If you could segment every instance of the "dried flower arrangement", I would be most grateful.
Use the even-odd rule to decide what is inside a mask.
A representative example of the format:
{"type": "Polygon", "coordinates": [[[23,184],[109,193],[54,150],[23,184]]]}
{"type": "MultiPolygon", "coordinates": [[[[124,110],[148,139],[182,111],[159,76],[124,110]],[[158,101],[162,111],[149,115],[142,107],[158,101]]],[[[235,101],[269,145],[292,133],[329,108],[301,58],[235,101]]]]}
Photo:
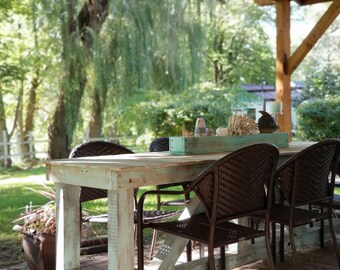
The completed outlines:
{"type": "Polygon", "coordinates": [[[187,137],[193,137],[193,132],[188,131],[185,127],[186,126],[182,126],[182,136],[187,137]]]}
{"type": "Polygon", "coordinates": [[[25,213],[21,214],[17,219],[12,222],[15,223],[24,221],[22,225],[15,225],[12,230],[18,231],[24,234],[55,234],[56,230],[55,200],[55,191],[50,187],[42,183],[46,190],[36,190],[31,188],[27,188],[42,195],[52,200],[44,205],[36,207],[32,206],[32,202],[28,205],[26,205],[25,209],[25,213]]]}
{"type": "Polygon", "coordinates": [[[240,115],[234,115],[229,118],[229,123],[227,127],[227,134],[230,135],[247,135],[258,134],[259,130],[257,124],[253,119],[246,116],[240,115]]]}

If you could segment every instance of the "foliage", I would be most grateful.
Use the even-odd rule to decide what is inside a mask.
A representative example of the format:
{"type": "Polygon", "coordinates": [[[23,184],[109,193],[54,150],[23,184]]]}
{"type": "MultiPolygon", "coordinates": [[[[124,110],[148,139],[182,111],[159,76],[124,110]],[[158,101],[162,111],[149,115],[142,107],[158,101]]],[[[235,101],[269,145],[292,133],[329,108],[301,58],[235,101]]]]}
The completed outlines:
{"type": "MultiPolygon", "coordinates": [[[[85,1],[56,1],[34,0],[21,2],[8,1],[5,7],[8,21],[0,23],[1,27],[6,28],[4,46],[0,52],[0,60],[5,59],[8,67],[22,68],[23,78],[5,87],[14,91],[6,91],[8,122],[13,121],[16,98],[21,89],[24,93],[23,106],[27,104],[27,94],[32,78],[37,78],[39,83],[37,90],[37,105],[34,123],[34,137],[39,138],[47,134],[47,126],[51,120],[60,93],[65,93],[66,123],[68,143],[80,141],[94,116],[93,101],[96,93],[100,101],[97,113],[103,114],[103,134],[108,133],[111,128],[112,135],[147,134],[148,129],[151,133],[142,142],[155,134],[179,134],[182,123],[191,126],[196,115],[214,114],[220,115],[226,112],[226,119],[230,115],[231,105],[227,104],[228,108],[213,108],[215,100],[207,100],[195,106],[192,101],[203,99],[194,93],[190,96],[189,91],[195,91],[195,84],[213,80],[217,64],[221,73],[220,82],[225,89],[232,89],[236,85],[244,82],[255,83],[272,83],[274,79],[274,62],[273,55],[267,44],[268,37],[264,34],[260,22],[266,19],[261,8],[246,0],[238,1],[184,1],[180,0],[162,1],[149,0],[123,1],[111,1],[108,15],[99,33],[88,29],[93,41],[90,49],[80,41],[81,33],[70,31],[70,20],[77,18],[85,1]],[[142,128],[144,119],[137,124],[131,113],[124,111],[128,108],[138,109],[143,116],[141,100],[147,102],[155,96],[155,102],[161,102],[149,116],[153,119],[160,116],[158,121],[154,120],[142,128]],[[180,104],[180,98],[189,103],[187,112],[180,104]],[[165,97],[169,97],[173,107],[161,105],[167,102],[165,97]],[[162,100],[155,92],[164,94],[162,100]],[[18,36],[26,38],[7,39],[18,36]],[[172,122],[175,118],[176,128],[172,122]]],[[[218,127],[214,119],[208,119],[210,127],[218,127]]],[[[57,143],[52,147],[59,147],[57,143]]]]}
{"type": "Polygon", "coordinates": [[[337,138],[340,134],[340,97],[330,99],[320,99],[313,101],[300,104],[297,110],[297,137],[303,140],[316,141],[320,141],[329,138],[337,138]]]}
{"type": "Polygon", "coordinates": [[[306,82],[306,88],[303,94],[303,99],[318,99],[335,97],[339,96],[340,90],[340,67],[332,67],[328,66],[324,67],[316,65],[311,68],[311,72],[308,74],[306,82]]]}
{"type": "Polygon", "coordinates": [[[270,84],[274,82],[275,69],[273,53],[268,43],[268,37],[261,26],[261,22],[266,20],[265,13],[259,7],[248,1],[229,1],[222,5],[218,5],[217,11],[215,12],[211,21],[211,26],[215,30],[211,32],[208,57],[211,61],[210,68],[206,71],[210,73],[214,72],[215,81],[221,81],[230,85],[244,83],[253,83],[270,84]]]}
{"type": "Polygon", "coordinates": [[[153,137],[172,136],[181,136],[183,126],[190,131],[194,130],[196,118],[201,117],[205,118],[207,126],[214,131],[221,126],[227,126],[229,117],[232,113],[233,106],[238,107],[245,107],[247,101],[251,101],[255,98],[248,94],[242,89],[238,87],[218,87],[212,83],[203,83],[193,87],[179,95],[171,95],[165,92],[156,91],[152,92],[147,96],[142,94],[137,104],[137,100],[127,100],[125,110],[121,112],[120,120],[125,118],[126,122],[111,122],[115,126],[122,132],[141,136],[140,142],[148,145],[153,137]],[[142,138],[144,133],[149,133],[150,137],[142,138]]]}

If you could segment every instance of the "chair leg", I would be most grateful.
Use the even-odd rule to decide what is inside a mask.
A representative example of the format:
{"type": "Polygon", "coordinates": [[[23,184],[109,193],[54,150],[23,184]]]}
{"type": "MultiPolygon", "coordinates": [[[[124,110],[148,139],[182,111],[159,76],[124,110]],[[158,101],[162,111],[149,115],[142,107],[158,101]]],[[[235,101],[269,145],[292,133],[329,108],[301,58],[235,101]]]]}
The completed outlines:
{"type": "Polygon", "coordinates": [[[200,258],[203,258],[204,256],[204,245],[201,243],[199,243],[199,254],[200,258]]]}
{"type": "Polygon", "coordinates": [[[298,256],[295,243],[294,236],[294,227],[293,229],[290,225],[289,227],[289,233],[291,245],[292,252],[294,264],[295,265],[295,269],[299,270],[300,269],[297,258],[298,256]]]}
{"type": "Polygon", "coordinates": [[[272,251],[270,252],[272,252],[272,256],[274,264],[276,265],[276,223],[273,222],[272,225],[272,236],[271,243],[272,241],[271,247],[272,251]]]}
{"type": "Polygon", "coordinates": [[[266,222],[265,225],[265,241],[267,254],[269,262],[268,261],[270,270],[273,270],[274,268],[273,257],[271,251],[270,237],[270,233],[269,229],[270,227],[269,222],[266,222]]]}
{"type": "Polygon", "coordinates": [[[192,261],[192,242],[193,241],[189,240],[186,246],[187,261],[190,262],[188,261],[192,261]]]}
{"type": "Polygon", "coordinates": [[[324,220],[321,220],[320,223],[320,248],[324,248],[324,220]]]}
{"type": "Polygon", "coordinates": [[[138,248],[137,252],[138,262],[138,270],[143,270],[144,268],[144,251],[143,230],[142,226],[137,226],[137,236],[138,248]]]}
{"type": "Polygon", "coordinates": [[[220,247],[220,270],[225,270],[225,261],[226,263],[225,258],[225,246],[221,246],[223,247],[220,247]]]}
{"type": "Polygon", "coordinates": [[[152,242],[151,243],[150,251],[149,255],[150,259],[152,259],[154,255],[154,252],[156,244],[157,234],[157,230],[153,230],[152,242]]]}
{"type": "Polygon", "coordinates": [[[280,235],[279,246],[280,258],[280,262],[283,262],[284,260],[284,225],[280,224],[280,235]]]}
{"type": "Polygon", "coordinates": [[[336,237],[333,223],[333,219],[331,218],[329,218],[329,226],[332,239],[335,251],[337,258],[339,269],[340,267],[340,253],[339,248],[336,237]]]}
{"type": "MultiPolygon", "coordinates": [[[[250,226],[253,230],[254,228],[254,218],[250,218],[250,226]]],[[[253,236],[251,239],[251,244],[254,244],[255,243],[255,239],[253,236]]]]}

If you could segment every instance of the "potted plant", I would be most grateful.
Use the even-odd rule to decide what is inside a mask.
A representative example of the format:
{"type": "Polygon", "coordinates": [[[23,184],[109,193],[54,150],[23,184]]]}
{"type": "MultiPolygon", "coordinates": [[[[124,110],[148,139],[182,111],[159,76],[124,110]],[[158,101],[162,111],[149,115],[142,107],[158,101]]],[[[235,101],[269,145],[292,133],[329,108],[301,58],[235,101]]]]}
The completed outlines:
{"type": "Polygon", "coordinates": [[[18,231],[23,234],[23,241],[22,239],[23,248],[28,268],[36,270],[42,270],[55,269],[55,234],[56,230],[55,199],[55,193],[53,189],[43,184],[46,190],[39,190],[31,189],[50,199],[45,205],[34,207],[31,202],[30,205],[26,206],[25,211],[21,216],[12,222],[21,224],[14,225],[13,230],[18,231]]]}
{"type": "MultiPolygon", "coordinates": [[[[45,205],[33,206],[32,203],[26,205],[24,213],[19,216],[13,223],[19,223],[14,226],[13,230],[20,232],[23,236],[22,244],[28,268],[34,270],[48,270],[55,269],[56,255],[56,240],[55,236],[56,232],[56,216],[55,201],[56,195],[54,190],[50,187],[44,184],[43,185],[45,190],[38,190],[31,188],[27,188],[42,195],[50,200],[45,205]]],[[[102,234],[106,227],[103,230],[103,224],[93,225],[90,222],[82,223],[82,229],[81,233],[82,237],[81,246],[81,254],[89,254],[107,251],[107,236],[102,234]]],[[[89,215],[86,211],[82,210],[82,215],[85,220],[89,215]]]]}

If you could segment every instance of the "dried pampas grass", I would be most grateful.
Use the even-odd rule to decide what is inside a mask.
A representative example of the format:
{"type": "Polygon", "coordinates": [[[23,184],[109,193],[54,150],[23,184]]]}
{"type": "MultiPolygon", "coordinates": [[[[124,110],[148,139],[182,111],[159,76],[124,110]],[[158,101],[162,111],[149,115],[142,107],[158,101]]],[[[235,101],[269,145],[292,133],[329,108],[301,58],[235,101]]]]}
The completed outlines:
{"type": "Polygon", "coordinates": [[[234,115],[229,118],[229,123],[227,127],[227,131],[228,135],[247,135],[258,134],[259,132],[257,124],[253,119],[246,116],[236,115],[234,115]]]}

